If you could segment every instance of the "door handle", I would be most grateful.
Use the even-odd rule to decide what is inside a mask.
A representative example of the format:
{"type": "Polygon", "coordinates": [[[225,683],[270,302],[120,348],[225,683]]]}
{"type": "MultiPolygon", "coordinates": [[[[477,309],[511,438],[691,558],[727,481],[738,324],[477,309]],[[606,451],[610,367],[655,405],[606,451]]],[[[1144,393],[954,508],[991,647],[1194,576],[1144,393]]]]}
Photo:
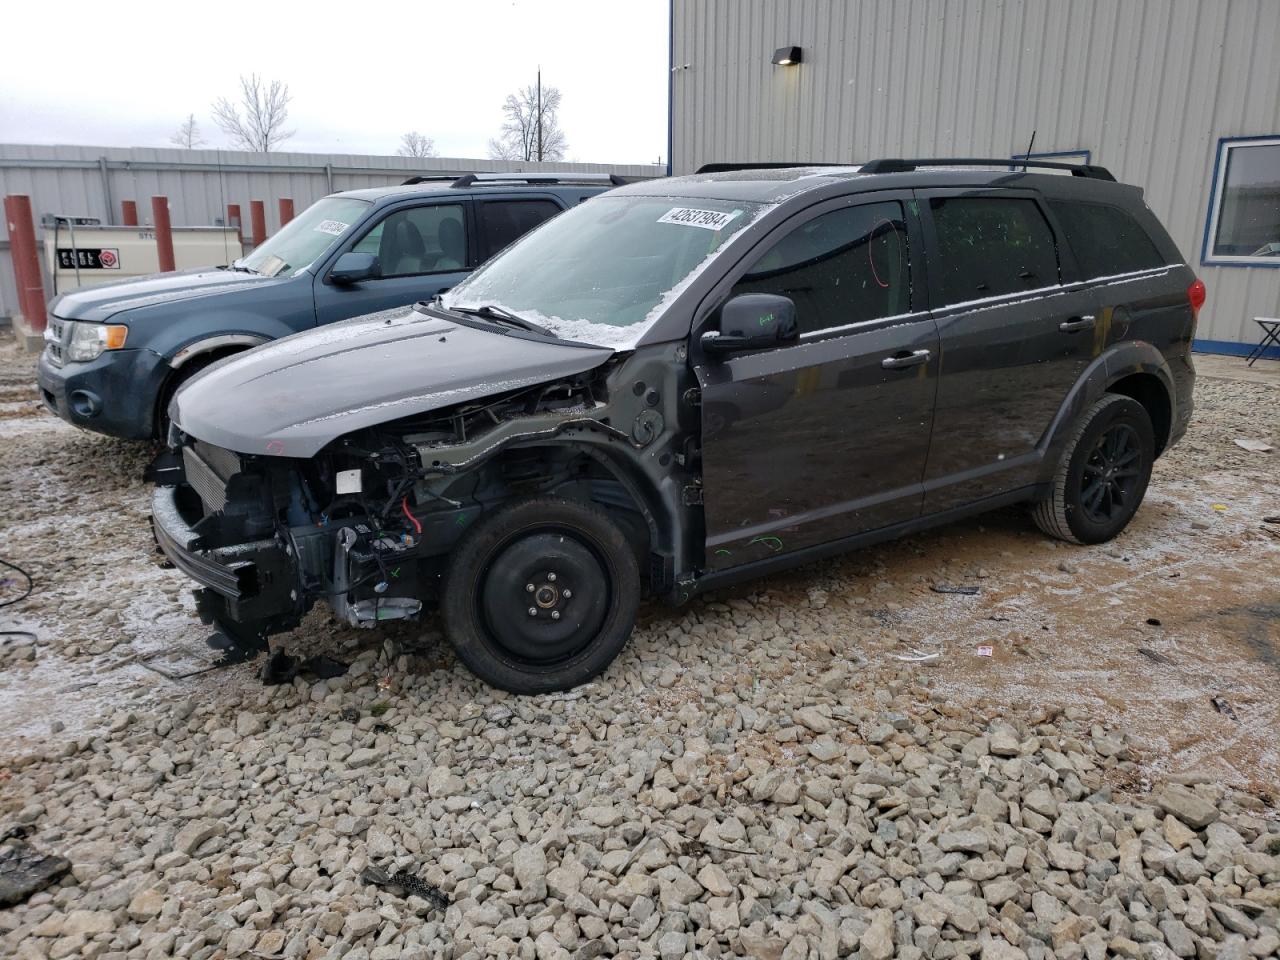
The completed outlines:
{"type": "Polygon", "coordinates": [[[1059,331],[1066,333],[1070,333],[1094,328],[1095,322],[1095,315],[1081,315],[1059,323],[1059,331]]]}
{"type": "Polygon", "coordinates": [[[900,369],[912,367],[927,363],[931,357],[931,351],[925,349],[898,354],[882,359],[881,366],[885,369],[900,369]]]}

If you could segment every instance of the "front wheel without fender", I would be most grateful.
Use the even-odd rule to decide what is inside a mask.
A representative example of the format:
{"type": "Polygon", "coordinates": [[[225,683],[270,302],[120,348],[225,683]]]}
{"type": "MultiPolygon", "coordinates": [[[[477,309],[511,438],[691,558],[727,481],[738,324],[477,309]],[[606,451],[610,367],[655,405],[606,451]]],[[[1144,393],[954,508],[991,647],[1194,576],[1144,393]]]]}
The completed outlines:
{"type": "Polygon", "coordinates": [[[1111,540],[1126,527],[1138,509],[1148,485],[1154,459],[1154,434],[1150,418],[1144,406],[1126,395],[1106,394],[1082,415],[1053,478],[1050,497],[1034,506],[1032,516],[1041,530],[1053,537],[1078,544],[1095,544],[1111,540]]]}
{"type": "Polygon", "coordinates": [[[449,562],[442,589],[441,611],[446,631],[460,659],[483,681],[508,691],[525,694],[567,690],[603,672],[622,649],[633,630],[640,594],[640,579],[635,554],[621,529],[596,505],[551,497],[536,497],[510,503],[478,523],[457,546],[449,562]]]}

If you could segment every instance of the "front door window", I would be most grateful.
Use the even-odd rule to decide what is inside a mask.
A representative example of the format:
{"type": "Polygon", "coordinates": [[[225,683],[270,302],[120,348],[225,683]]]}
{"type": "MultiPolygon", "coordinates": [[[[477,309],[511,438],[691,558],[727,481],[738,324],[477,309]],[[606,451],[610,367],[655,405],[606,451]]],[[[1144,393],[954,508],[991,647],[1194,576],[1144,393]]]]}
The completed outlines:
{"type": "Polygon", "coordinates": [[[465,269],[467,260],[467,244],[464,211],[460,204],[437,204],[395,211],[381,221],[353,247],[355,251],[372,253],[378,257],[383,278],[454,272],[465,269]]]}

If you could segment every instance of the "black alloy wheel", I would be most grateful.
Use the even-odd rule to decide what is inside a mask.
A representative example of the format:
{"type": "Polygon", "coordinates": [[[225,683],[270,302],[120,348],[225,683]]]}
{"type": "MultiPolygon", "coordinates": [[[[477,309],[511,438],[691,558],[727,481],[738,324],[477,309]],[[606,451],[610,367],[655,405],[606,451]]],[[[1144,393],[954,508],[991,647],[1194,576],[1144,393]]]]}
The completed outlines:
{"type": "Polygon", "coordinates": [[[1114,538],[1128,525],[1142,501],[1150,479],[1155,447],[1151,419],[1143,405],[1128,396],[1106,393],[1081,416],[1056,468],[1048,498],[1034,505],[1032,515],[1039,528],[1054,537],[1078,544],[1097,544],[1114,538]]]}

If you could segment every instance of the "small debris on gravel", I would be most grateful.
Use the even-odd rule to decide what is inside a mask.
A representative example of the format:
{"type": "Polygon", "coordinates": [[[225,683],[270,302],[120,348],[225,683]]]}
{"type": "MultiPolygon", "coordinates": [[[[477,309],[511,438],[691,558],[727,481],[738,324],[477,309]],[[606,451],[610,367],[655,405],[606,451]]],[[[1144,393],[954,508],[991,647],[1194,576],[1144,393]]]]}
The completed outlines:
{"type": "Polygon", "coordinates": [[[16,838],[22,835],[10,830],[4,841],[0,845],[0,906],[8,906],[22,902],[36,892],[44,889],[54,883],[71,869],[71,863],[63,857],[43,854],[23,840],[16,838]]]}

